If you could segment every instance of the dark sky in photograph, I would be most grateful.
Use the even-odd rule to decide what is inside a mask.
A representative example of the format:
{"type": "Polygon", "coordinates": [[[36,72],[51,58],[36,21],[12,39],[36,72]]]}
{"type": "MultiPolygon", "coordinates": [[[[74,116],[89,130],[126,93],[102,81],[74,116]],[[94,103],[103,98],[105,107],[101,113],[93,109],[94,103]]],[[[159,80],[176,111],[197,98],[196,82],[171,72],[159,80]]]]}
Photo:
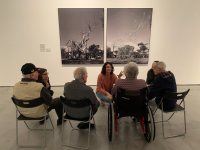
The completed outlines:
{"type": "Polygon", "coordinates": [[[89,26],[91,29],[88,44],[86,45],[90,46],[92,44],[100,45],[100,49],[103,49],[104,35],[104,28],[103,30],[104,24],[104,9],[102,8],[60,8],[58,9],[59,21],[60,35],[61,47],[63,47],[68,40],[74,40],[80,43],[83,38],[83,33],[87,33],[89,30],[89,26]]]}
{"type": "MultiPolygon", "coordinates": [[[[123,46],[127,44],[137,47],[137,44],[141,42],[145,43],[149,43],[150,41],[151,22],[152,16],[152,8],[108,8],[107,15],[107,46],[111,47],[112,49],[113,45],[118,46],[123,46]]],[[[149,44],[146,46],[149,47],[149,44]]]]}

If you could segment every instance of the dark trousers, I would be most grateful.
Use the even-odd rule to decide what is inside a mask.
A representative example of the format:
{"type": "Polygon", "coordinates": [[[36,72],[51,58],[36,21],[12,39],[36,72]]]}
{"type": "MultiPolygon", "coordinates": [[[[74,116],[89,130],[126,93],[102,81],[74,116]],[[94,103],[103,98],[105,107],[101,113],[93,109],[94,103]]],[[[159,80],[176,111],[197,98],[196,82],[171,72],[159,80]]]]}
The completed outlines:
{"type": "Polygon", "coordinates": [[[59,119],[60,118],[61,119],[63,115],[63,106],[61,102],[60,98],[56,98],[52,100],[52,104],[51,105],[48,109],[49,113],[52,109],[55,109],[56,113],[59,119]]]}

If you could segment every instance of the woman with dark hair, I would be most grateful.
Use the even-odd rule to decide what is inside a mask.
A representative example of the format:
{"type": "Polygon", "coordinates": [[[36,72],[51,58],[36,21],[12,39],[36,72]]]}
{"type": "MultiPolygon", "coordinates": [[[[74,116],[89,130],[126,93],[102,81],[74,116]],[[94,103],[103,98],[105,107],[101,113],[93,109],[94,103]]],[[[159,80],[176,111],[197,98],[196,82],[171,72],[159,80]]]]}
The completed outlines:
{"type": "MultiPolygon", "coordinates": [[[[105,62],[103,66],[101,72],[98,76],[97,83],[96,94],[99,99],[103,102],[108,102],[110,103],[112,100],[111,89],[113,88],[113,84],[115,84],[116,80],[122,76],[122,72],[120,72],[119,76],[118,74],[118,78],[113,72],[114,72],[114,68],[112,63],[108,62],[105,62]]],[[[105,103],[101,103],[103,104],[105,103]]]]}
{"type": "MultiPolygon", "coordinates": [[[[44,86],[49,92],[52,97],[54,93],[54,92],[55,91],[51,90],[51,85],[50,83],[48,74],[47,69],[43,68],[37,68],[38,74],[38,78],[37,82],[42,83],[44,86]]],[[[56,97],[55,99],[54,97],[51,105],[57,108],[55,110],[57,114],[63,115],[63,107],[61,101],[59,97],[56,97]]],[[[60,117],[57,121],[57,125],[63,124],[62,123],[62,117],[60,120],[60,117]]],[[[40,124],[44,124],[44,120],[42,120],[41,119],[40,124]]],[[[51,107],[50,109],[47,110],[50,111],[51,111],[51,107]]]]}
{"type": "Polygon", "coordinates": [[[39,82],[43,84],[45,88],[46,87],[47,88],[51,95],[52,97],[54,93],[54,92],[55,91],[51,90],[51,86],[49,81],[49,77],[48,74],[47,69],[43,68],[38,68],[38,73],[39,73],[37,82],[39,82]]]}

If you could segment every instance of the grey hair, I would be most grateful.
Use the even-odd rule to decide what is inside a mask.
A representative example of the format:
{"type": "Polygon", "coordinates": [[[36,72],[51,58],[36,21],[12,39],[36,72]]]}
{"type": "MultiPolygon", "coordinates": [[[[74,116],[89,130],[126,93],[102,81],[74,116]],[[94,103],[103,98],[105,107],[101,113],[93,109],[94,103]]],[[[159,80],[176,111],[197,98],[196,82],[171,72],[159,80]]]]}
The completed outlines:
{"type": "Polygon", "coordinates": [[[166,64],[164,62],[160,61],[159,61],[156,66],[156,67],[162,71],[165,71],[166,69],[166,64]]]}
{"type": "Polygon", "coordinates": [[[31,78],[31,74],[25,74],[27,75],[22,74],[23,78],[31,78]]]}
{"type": "Polygon", "coordinates": [[[137,64],[133,62],[130,62],[124,66],[124,73],[127,79],[128,78],[135,78],[133,79],[137,78],[137,76],[139,72],[139,70],[137,64]]]}
{"type": "Polygon", "coordinates": [[[79,67],[75,69],[74,72],[74,78],[80,80],[84,79],[83,78],[83,75],[87,74],[87,69],[84,67],[79,67]]]}

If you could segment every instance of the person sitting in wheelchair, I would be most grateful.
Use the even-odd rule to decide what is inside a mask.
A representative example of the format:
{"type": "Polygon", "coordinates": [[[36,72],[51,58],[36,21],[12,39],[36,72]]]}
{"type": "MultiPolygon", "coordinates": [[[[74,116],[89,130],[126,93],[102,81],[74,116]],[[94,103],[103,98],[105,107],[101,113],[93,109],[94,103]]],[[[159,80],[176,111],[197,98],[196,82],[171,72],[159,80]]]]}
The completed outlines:
{"type": "Polygon", "coordinates": [[[139,71],[137,64],[133,62],[130,62],[124,66],[124,71],[125,79],[118,79],[115,84],[115,85],[112,89],[111,94],[112,92],[113,97],[116,97],[117,95],[117,90],[120,88],[127,90],[139,90],[144,88],[148,86],[147,85],[145,81],[146,80],[141,79],[137,79],[137,78],[139,71]]]}

